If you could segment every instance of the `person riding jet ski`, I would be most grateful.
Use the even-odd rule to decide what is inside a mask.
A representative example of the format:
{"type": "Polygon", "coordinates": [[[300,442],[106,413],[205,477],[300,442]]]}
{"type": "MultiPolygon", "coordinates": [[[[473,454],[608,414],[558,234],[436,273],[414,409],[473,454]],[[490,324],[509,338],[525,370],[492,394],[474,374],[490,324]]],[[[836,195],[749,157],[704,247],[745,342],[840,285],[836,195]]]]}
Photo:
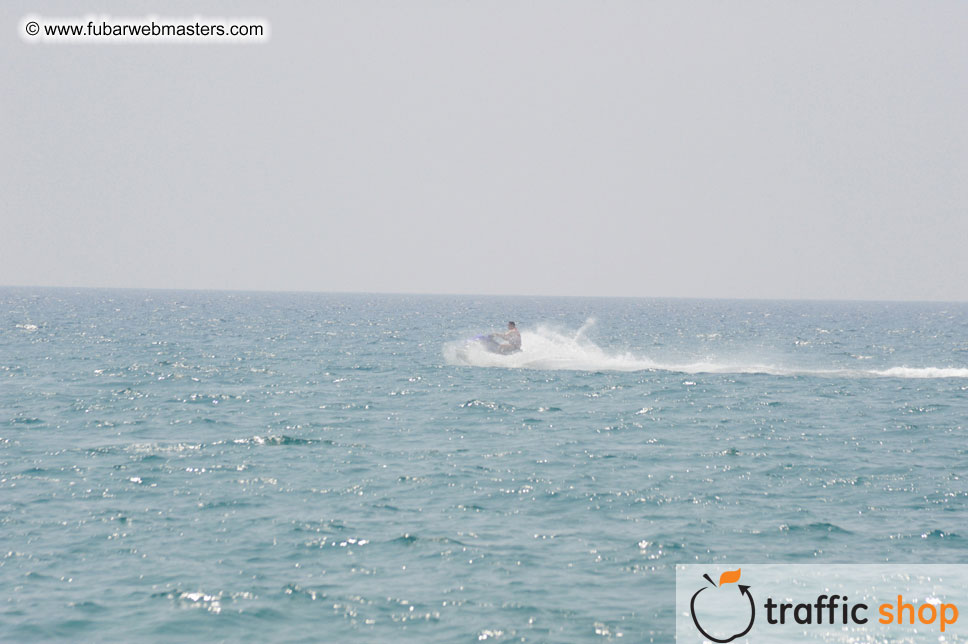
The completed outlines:
{"type": "Polygon", "coordinates": [[[507,333],[497,333],[491,334],[491,339],[500,338],[506,341],[506,343],[498,343],[494,351],[503,354],[508,354],[521,351],[522,342],[520,332],[517,330],[515,322],[509,320],[507,333]]]}

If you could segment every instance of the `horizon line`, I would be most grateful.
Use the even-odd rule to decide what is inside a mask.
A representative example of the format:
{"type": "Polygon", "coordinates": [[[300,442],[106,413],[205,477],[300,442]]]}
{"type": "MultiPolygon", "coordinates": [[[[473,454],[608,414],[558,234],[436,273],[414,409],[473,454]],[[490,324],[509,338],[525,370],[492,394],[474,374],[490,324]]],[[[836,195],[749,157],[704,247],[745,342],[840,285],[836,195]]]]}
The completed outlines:
{"type": "Polygon", "coordinates": [[[68,286],[0,284],[0,289],[100,290],[105,291],[140,291],[218,293],[285,294],[350,295],[449,297],[481,297],[603,299],[747,301],[754,302],[812,302],[914,304],[966,304],[968,300],[956,300],[856,298],[818,297],[758,297],[641,295],[536,294],[532,293],[469,293],[447,292],[379,291],[354,291],[294,289],[271,290],[267,289],[216,288],[145,287],[135,286],[68,286]]]}

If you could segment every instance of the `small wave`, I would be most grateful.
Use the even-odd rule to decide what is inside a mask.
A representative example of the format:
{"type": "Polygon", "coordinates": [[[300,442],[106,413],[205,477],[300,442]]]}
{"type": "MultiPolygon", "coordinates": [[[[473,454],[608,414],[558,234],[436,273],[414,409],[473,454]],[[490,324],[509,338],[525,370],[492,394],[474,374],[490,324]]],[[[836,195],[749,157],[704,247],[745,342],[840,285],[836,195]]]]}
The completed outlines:
{"type": "Polygon", "coordinates": [[[193,393],[183,398],[175,398],[176,402],[199,404],[217,404],[221,401],[225,401],[235,399],[241,399],[241,396],[233,396],[226,394],[211,394],[193,393]]]}
{"type": "Polygon", "coordinates": [[[938,529],[933,530],[920,533],[920,538],[925,539],[945,539],[949,540],[954,539],[960,539],[960,536],[956,533],[943,531],[938,529]]]}
{"type": "Polygon", "coordinates": [[[415,535],[413,535],[406,533],[398,537],[389,541],[391,543],[401,545],[409,546],[417,542],[419,538],[415,535]]]}
{"type": "Polygon", "coordinates": [[[497,402],[474,399],[460,404],[459,408],[479,408],[488,411],[505,411],[514,412],[515,410],[514,406],[497,402]]]}
{"type": "Polygon", "coordinates": [[[805,525],[801,524],[787,525],[785,524],[780,526],[780,531],[797,532],[802,532],[820,534],[824,533],[831,534],[850,535],[852,532],[834,524],[826,522],[815,522],[805,525]]]}
{"type": "Polygon", "coordinates": [[[10,424],[16,425],[20,424],[25,425],[35,425],[45,423],[42,419],[35,417],[31,417],[19,415],[12,418],[9,421],[10,424]]]}
{"type": "Polygon", "coordinates": [[[304,588],[297,584],[291,583],[286,585],[283,591],[285,595],[300,598],[307,598],[313,601],[326,598],[327,594],[321,590],[309,589],[304,588]]]}
{"type": "Polygon", "coordinates": [[[246,438],[236,439],[232,441],[234,444],[245,445],[256,445],[260,446],[265,445],[278,446],[301,445],[311,445],[320,442],[314,439],[309,439],[284,435],[268,435],[264,436],[254,436],[250,438],[246,438]]]}
{"type": "Polygon", "coordinates": [[[688,362],[661,362],[629,352],[609,351],[587,338],[587,332],[595,321],[589,320],[576,332],[561,331],[542,325],[531,331],[522,331],[522,351],[507,356],[487,351],[483,344],[474,340],[457,341],[445,343],[442,350],[445,360],[449,365],[494,368],[547,370],[632,372],[641,371],[663,371],[690,375],[701,374],[726,374],[864,378],[883,377],[921,379],[934,378],[968,378],[968,368],[946,367],[916,367],[898,366],[881,370],[834,368],[826,369],[804,368],[762,363],[722,362],[711,360],[688,362]]]}
{"type": "Polygon", "coordinates": [[[215,593],[209,593],[202,591],[182,591],[178,589],[166,592],[154,593],[151,597],[164,598],[173,601],[179,608],[190,608],[201,609],[217,614],[221,612],[223,603],[227,603],[257,599],[255,595],[248,591],[234,592],[229,593],[222,591],[215,593]]]}

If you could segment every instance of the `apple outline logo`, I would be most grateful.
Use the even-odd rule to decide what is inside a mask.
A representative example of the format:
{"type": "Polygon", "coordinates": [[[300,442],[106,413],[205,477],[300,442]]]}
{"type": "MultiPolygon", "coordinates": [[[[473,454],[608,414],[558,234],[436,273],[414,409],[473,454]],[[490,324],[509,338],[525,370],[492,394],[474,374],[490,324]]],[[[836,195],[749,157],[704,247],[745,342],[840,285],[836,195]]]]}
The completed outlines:
{"type": "MultiPolygon", "coordinates": [[[[694,624],[698,631],[707,639],[718,644],[725,644],[745,635],[751,630],[755,620],[755,602],[749,590],[750,586],[747,585],[737,584],[741,595],[746,595],[750,604],[750,621],[743,631],[725,639],[719,639],[708,634],[701,626],[696,616],[695,603],[698,596],[710,586],[704,586],[695,592],[690,601],[690,614],[694,624]]],[[[732,583],[739,580],[741,569],[734,571],[728,571],[723,573],[720,578],[720,587],[725,583],[732,583]]],[[[715,588],[718,587],[706,573],[702,576],[715,588]]]]}

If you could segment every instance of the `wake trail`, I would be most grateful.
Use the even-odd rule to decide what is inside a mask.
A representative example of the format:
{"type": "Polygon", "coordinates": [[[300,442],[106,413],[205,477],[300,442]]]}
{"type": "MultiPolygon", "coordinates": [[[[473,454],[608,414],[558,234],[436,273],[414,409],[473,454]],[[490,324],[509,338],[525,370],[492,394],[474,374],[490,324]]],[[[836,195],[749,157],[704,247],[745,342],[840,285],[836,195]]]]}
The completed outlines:
{"type": "Polygon", "coordinates": [[[952,367],[919,367],[897,366],[884,369],[802,368],[760,363],[722,362],[707,360],[687,362],[662,362],[629,352],[610,351],[596,344],[587,337],[587,333],[594,325],[594,319],[589,319],[575,332],[561,331],[545,326],[522,332],[523,351],[508,356],[488,352],[481,343],[471,340],[464,340],[445,343],[442,350],[446,363],[456,366],[544,370],[637,372],[635,371],[662,371],[686,374],[757,374],[783,376],[925,379],[946,378],[968,378],[968,368],[952,367]]]}

